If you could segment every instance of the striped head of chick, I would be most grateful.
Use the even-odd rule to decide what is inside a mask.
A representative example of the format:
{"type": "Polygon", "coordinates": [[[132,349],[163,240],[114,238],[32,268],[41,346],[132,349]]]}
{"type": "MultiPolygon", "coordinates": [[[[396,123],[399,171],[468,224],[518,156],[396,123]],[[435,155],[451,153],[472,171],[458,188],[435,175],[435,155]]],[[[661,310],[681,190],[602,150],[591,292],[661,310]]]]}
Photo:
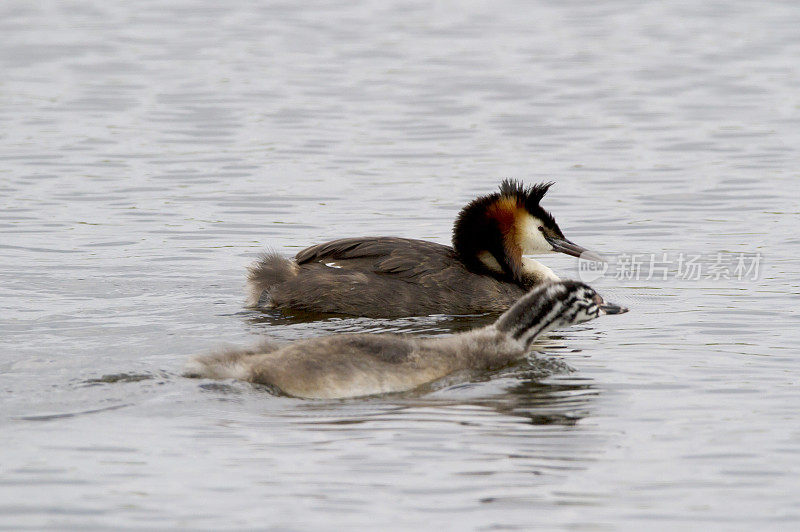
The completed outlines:
{"type": "Polygon", "coordinates": [[[607,314],[621,314],[627,312],[627,308],[607,301],[591,287],[579,281],[561,281],[545,284],[533,289],[519,300],[495,322],[495,327],[527,347],[538,335],[550,330],[586,322],[607,314]]]}

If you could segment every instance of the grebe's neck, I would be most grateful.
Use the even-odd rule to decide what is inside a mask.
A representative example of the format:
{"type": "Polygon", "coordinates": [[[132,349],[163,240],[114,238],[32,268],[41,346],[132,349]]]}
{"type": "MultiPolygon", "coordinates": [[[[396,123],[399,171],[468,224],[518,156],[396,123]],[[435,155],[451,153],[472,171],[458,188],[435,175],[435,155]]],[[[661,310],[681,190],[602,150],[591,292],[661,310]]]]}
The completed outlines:
{"type": "Polygon", "coordinates": [[[525,282],[531,286],[548,282],[555,282],[561,280],[550,268],[535,260],[527,257],[522,257],[522,269],[525,282]]]}
{"type": "MultiPolygon", "coordinates": [[[[527,257],[521,257],[521,284],[528,289],[541,283],[559,281],[560,279],[550,268],[535,260],[527,257]]],[[[501,275],[505,273],[503,269],[491,253],[485,251],[478,254],[478,259],[488,270],[501,275]]]]}

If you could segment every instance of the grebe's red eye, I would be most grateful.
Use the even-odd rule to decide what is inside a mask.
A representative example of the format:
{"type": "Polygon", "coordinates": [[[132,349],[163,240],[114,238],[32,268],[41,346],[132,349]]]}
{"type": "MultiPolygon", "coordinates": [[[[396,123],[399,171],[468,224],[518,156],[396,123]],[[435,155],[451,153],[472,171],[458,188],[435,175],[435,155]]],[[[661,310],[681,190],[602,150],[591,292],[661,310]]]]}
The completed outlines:
{"type": "Polygon", "coordinates": [[[539,226],[538,229],[543,232],[544,230],[543,226],[539,226]]]}

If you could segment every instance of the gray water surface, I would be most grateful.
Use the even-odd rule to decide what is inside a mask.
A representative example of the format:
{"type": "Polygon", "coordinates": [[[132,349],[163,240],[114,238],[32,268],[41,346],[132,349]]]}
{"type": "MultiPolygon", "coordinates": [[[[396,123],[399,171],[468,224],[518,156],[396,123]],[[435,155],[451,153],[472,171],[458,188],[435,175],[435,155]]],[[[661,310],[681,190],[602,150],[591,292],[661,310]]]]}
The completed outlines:
{"type": "MultiPolygon", "coordinates": [[[[355,2],[11,2],[0,6],[0,528],[376,529],[421,527],[427,529],[794,529],[800,524],[800,410],[798,340],[800,165],[800,9],[795,2],[730,3],[554,2],[355,2]],[[244,309],[244,268],[267,246],[289,255],[306,246],[342,236],[397,235],[448,243],[453,219],[464,203],[495,188],[502,177],[557,182],[544,201],[570,240],[607,253],[761,254],[757,279],[601,279],[593,284],[632,311],[552,334],[538,345],[535,361],[471,381],[450,381],[405,394],[346,401],[309,401],[280,397],[246,383],[187,380],[178,376],[186,357],[224,344],[245,345],[265,334],[287,340],[335,332],[386,331],[444,335],[485,323],[491,318],[435,316],[390,320],[332,318],[310,322],[244,309]]],[[[565,278],[578,276],[574,258],[550,255],[540,259],[565,278]]]]}

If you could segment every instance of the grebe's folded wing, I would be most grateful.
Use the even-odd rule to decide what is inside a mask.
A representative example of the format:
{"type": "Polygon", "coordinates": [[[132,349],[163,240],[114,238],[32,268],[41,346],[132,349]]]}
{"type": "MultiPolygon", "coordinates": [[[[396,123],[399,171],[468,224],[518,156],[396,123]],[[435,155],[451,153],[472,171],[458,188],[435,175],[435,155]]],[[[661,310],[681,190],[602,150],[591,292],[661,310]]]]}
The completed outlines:
{"type": "Polygon", "coordinates": [[[360,257],[367,256],[362,249],[358,249],[360,245],[373,239],[370,238],[344,238],[312,246],[304,249],[297,253],[295,257],[296,264],[301,264],[328,259],[336,259],[360,257]]]}
{"type": "Polygon", "coordinates": [[[300,251],[295,258],[298,265],[316,262],[323,262],[333,268],[369,270],[376,273],[397,275],[403,277],[411,277],[432,272],[439,272],[452,265],[456,259],[452,248],[433,242],[395,237],[364,237],[362,238],[345,238],[313,246],[300,251]]]}

